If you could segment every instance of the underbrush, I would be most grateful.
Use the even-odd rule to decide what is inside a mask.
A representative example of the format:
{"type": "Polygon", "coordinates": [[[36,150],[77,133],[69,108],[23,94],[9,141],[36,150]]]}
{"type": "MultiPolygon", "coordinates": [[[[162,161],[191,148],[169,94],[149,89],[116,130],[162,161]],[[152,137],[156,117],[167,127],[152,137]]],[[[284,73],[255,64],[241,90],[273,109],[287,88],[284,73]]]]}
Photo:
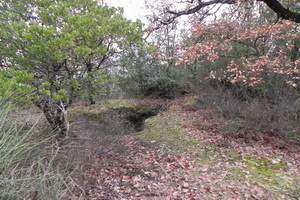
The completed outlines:
{"type": "Polygon", "coordinates": [[[271,138],[274,136],[279,136],[283,138],[288,139],[292,142],[300,144],[300,99],[295,97],[287,96],[281,96],[274,101],[274,99],[249,97],[242,99],[230,90],[219,87],[212,88],[211,86],[205,89],[205,94],[200,97],[198,105],[199,107],[208,106],[216,110],[221,117],[222,122],[220,124],[219,129],[225,138],[231,136],[249,139],[262,139],[271,138]]]}
{"type": "Polygon", "coordinates": [[[45,134],[44,134],[34,126],[30,128],[26,127],[20,127],[17,122],[17,119],[12,119],[9,115],[12,107],[9,103],[3,104],[0,104],[0,192],[0,199],[8,199],[12,200],[16,199],[49,199],[53,200],[62,198],[66,192],[68,187],[65,182],[65,178],[58,168],[53,164],[59,152],[59,149],[56,144],[52,144],[53,138],[49,137],[45,138],[45,134]]]}

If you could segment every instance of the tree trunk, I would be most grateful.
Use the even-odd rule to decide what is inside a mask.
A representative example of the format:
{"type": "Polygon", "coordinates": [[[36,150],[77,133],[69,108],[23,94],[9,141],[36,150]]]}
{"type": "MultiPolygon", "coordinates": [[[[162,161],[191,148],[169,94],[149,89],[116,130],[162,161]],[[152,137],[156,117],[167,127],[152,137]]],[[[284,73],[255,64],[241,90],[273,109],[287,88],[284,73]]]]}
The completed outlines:
{"type": "Polygon", "coordinates": [[[92,94],[90,94],[89,97],[90,104],[92,105],[96,103],[94,99],[92,94]]]}
{"type": "Polygon", "coordinates": [[[66,109],[62,102],[58,103],[51,102],[51,100],[42,100],[36,104],[39,109],[43,112],[53,131],[57,132],[62,135],[66,135],[69,129],[67,118],[67,114],[66,109]]]}
{"type": "Polygon", "coordinates": [[[86,64],[87,68],[88,77],[87,79],[88,95],[89,100],[91,105],[95,104],[96,103],[94,97],[94,93],[92,79],[93,81],[92,68],[92,62],[91,64],[90,62],[86,64]]]}

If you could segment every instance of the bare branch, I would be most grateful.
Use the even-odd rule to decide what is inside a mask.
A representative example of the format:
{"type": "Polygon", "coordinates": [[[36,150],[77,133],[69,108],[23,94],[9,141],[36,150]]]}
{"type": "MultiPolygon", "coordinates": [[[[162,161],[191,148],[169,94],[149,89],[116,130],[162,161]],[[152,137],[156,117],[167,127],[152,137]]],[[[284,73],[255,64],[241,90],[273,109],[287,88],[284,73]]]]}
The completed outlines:
{"type": "Polygon", "coordinates": [[[291,11],[287,8],[284,7],[279,1],[275,0],[259,0],[265,2],[269,8],[273,10],[278,16],[278,18],[281,18],[287,20],[293,21],[297,23],[300,23],[300,13],[295,12],[291,11]]]}
{"type": "Polygon", "coordinates": [[[187,10],[179,11],[173,11],[168,9],[167,12],[173,16],[170,16],[168,20],[164,21],[161,22],[164,24],[169,24],[171,23],[177,18],[184,15],[189,15],[195,13],[199,11],[203,8],[208,6],[220,3],[221,4],[233,4],[237,2],[234,0],[214,0],[206,2],[203,2],[199,0],[198,1],[197,5],[187,10]]]}
{"type": "MultiPolygon", "coordinates": [[[[169,18],[166,20],[161,21],[161,23],[166,25],[171,23],[177,18],[184,15],[189,15],[195,13],[199,11],[205,7],[216,4],[233,4],[237,2],[237,0],[213,0],[205,2],[200,1],[202,0],[197,0],[197,5],[191,8],[186,10],[178,11],[167,9],[167,13],[170,14],[169,18]]],[[[279,18],[296,22],[296,23],[300,23],[300,13],[295,12],[290,10],[289,9],[284,7],[278,0],[257,0],[263,2],[272,10],[277,14],[279,18]]],[[[195,1],[194,0],[190,0],[189,3],[194,3],[195,1]]]]}

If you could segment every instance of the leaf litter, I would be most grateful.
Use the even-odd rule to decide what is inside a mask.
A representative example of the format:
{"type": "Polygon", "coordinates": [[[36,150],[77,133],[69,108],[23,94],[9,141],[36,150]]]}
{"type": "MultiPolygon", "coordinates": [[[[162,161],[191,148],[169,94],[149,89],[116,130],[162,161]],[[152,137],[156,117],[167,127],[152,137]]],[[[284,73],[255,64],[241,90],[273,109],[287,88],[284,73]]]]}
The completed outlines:
{"type": "Polygon", "coordinates": [[[191,109],[186,109],[182,106],[187,99],[183,98],[169,102],[169,111],[181,119],[173,126],[180,127],[188,137],[194,141],[189,148],[184,151],[176,151],[176,146],[165,145],[161,137],[146,141],[137,138],[137,134],[110,136],[102,136],[97,139],[89,140],[80,140],[80,137],[88,138],[95,134],[97,124],[88,124],[84,127],[77,125],[72,127],[79,136],[73,142],[79,142],[83,145],[89,145],[89,154],[85,152],[77,156],[90,156],[89,160],[78,164],[85,166],[79,168],[74,174],[74,178],[77,182],[78,187],[71,192],[66,199],[129,199],[153,200],[164,199],[242,199],[300,199],[300,160],[299,147],[295,146],[288,149],[274,148],[274,145],[258,141],[250,144],[240,139],[225,140],[218,131],[218,124],[214,119],[212,111],[205,110],[201,112],[191,109]],[[199,120],[202,124],[199,129],[199,120]]]}

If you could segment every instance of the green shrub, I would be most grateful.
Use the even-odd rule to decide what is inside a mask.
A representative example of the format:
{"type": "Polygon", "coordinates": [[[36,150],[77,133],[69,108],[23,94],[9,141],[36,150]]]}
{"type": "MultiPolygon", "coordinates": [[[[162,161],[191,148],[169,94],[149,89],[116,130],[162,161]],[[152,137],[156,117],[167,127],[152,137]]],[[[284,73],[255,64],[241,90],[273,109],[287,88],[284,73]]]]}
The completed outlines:
{"type": "Polygon", "coordinates": [[[184,86],[179,85],[179,83],[175,80],[171,78],[165,77],[157,77],[155,78],[149,79],[145,85],[143,87],[142,94],[147,97],[162,98],[164,98],[171,99],[181,95],[182,94],[187,93],[187,88],[184,86]]]}

